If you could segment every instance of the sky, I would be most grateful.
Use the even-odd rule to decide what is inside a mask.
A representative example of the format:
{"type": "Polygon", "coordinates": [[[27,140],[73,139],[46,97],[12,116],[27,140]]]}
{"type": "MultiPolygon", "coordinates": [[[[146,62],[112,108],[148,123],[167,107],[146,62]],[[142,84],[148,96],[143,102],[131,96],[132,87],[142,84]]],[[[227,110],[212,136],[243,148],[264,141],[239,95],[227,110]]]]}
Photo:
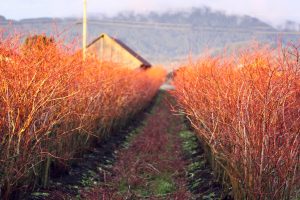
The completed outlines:
{"type": "MultiPolygon", "coordinates": [[[[300,0],[87,0],[88,4],[88,13],[92,14],[99,13],[111,16],[121,11],[133,11],[139,13],[143,13],[151,11],[157,11],[161,12],[169,10],[179,10],[188,9],[194,7],[208,6],[214,10],[221,10],[228,14],[250,15],[272,24],[280,24],[287,20],[290,20],[300,22],[300,0]]],[[[0,0],[0,14],[10,19],[17,19],[43,17],[58,17],[81,16],[82,12],[82,4],[83,0],[0,0]]]]}

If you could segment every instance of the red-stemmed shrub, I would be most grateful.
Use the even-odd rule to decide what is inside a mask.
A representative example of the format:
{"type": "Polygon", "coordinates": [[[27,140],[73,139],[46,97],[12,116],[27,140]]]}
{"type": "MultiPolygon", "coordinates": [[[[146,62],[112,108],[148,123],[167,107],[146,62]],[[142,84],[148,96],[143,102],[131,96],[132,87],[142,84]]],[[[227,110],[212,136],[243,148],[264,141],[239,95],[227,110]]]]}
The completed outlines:
{"type": "Polygon", "coordinates": [[[299,193],[300,163],[300,64],[299,49],[294,45],[290,45],[283,48],[274,49],[258,46],[241,51],[237,55],[230,57],[205,57],[196,62],[190,62],[175,72],[174,84],[175,88],[173,93],[179,104],[180,111],[184,112],[200,138],[207,146],[211,161],[217,171],[223,171],[229,180],[234,194],[235,199],[291,199],[299,193]]]}
{"type": "Polygon", "coordinates": [[[91,57],[83,61],[81,54],[60,42],[56,42],[53,38],[40,35],[27,38],[23,45],[16,36],[0,39],[0,181],[0,198],[8,199],[13,191],[20,188],[24,190],[28,188],[32,189],[37,184],[47,185],[49,174],[50,163],[66,161],[72,158],[84,149],[89,147],[95,139],[100,139],[113,129],[125,124],[133,115],[145,107],[154,96],[164,80],[165,72],[159,68],[152,68],[148,70],[131,70],[110,62],[102,63],[91,57]]]}

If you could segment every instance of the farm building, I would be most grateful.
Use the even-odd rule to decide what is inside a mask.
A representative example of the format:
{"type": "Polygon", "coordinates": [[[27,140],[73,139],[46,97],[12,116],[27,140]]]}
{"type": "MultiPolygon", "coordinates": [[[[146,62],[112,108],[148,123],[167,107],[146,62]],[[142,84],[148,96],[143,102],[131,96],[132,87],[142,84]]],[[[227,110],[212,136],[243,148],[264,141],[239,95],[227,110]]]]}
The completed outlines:
{"type": "Polygon", "coordinates": [[[87,54],[96,56],[99,60],[104,61],[111,61],[113,62],[122,64],[122,65],[133,69],[140,68],[147,68],[151,67],[151,64],[131,49],[121,41],[106,34],[102,34],[90,44],[87,47],[87,54]]]}

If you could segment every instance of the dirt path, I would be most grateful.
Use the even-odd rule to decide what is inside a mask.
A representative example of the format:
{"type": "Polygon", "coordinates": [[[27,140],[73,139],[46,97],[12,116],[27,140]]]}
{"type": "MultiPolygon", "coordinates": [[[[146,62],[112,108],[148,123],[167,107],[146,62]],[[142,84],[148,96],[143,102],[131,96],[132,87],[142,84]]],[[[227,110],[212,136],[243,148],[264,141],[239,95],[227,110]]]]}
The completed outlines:
{"type": "Polygon", "coordinates": [[[117,157],[117,160],[111,172],[108,172],[105,181],[102,185],[82,194],[83,199],[171,199],[189,199],[191,195],[187,188],[186,172],[185,170],[186,162],[183,155],[179,132],[182,128],[182,124],[177,122],[181,117],[172,115],[169,107],[165,100],[161,100],[152,112],[154,112],[148,119],[144,127],[139,134],[132,138],[129,146],[121,151],[117,157]]]}
{"type": "Polygon", "coordinates": [[[183,116],[178,115],[174,115],[170,106],[170,99],[167,94],[161,93],[157,99],[154,105],[135,120],[137,125],[113,135],[107,140],[102,142],[89,153],[84,156],[81,163],[80,161],[77,166],[71,168],[68,176],[57,179],[48,189],[37,192],[29,199],[34,200],[50,199],[57,200],[68,200],[72,199],[83,200],[101,200],[170,199],[174,200],[205,199],[217,199],[228,200],[232,199],[227,195],[230,192],[221,186],[215,178],[210,167],[203,150],[196,136],[187,127],[183,116]]]}

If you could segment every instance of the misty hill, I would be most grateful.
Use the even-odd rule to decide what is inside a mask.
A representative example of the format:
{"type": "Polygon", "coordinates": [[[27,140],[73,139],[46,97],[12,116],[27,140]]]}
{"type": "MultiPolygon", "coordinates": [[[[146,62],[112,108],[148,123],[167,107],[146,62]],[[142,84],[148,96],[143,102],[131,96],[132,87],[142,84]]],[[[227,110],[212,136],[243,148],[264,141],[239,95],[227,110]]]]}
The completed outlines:
{"type": "Polygon", "coordinates": [[[196,27],[209,26],[233,27],[238,28],[252,28],[261,27],[270,29],[272,27],[265,23],[255,18],[248,16],[244,16],[226,15],[225,13],[218,11],[212,11],[210,8],[205,7],[201,8],[194,8],[190,10],[173,12],[168,12],[160,14],[158,13],[152,12],[146,15],[142,15],[140,14],[136,15],[131,12],[126,12],[122,13],[112,19],[119,20],[135,21],[144,22],[158,22],[165,23],[184,24],[188,24],[196,27]]]}
{"type": "MultiPolygon", "coordinates": [[[[120,39],[147,59],[153,63],[168,63],[187,58],[189,55],[196,56],[207,50],[214,52],[218,52],[224,48],[233,49],[245,45],[254,40],[258,40],[264,42],[277,43],[279,36],[283,41],[298,40],[300,35],[294,32],[285,32],[283,33],[264,22],[254,17],[229,15],[219,11],[214,11],[205,7],[182,11],[159,13],[154,12],[143,14],[136,14],[129,12],[123,12],[114,17],[106,17],[100,14],[95,13],[90,16],[88,27],[89,41],[95,39],[100,33],[104,32],[120,39]]],[[[44,33],[49,34],[54,32],[58,35],[66,40],[71,40],[76,38],[80,40],[81,30],[81,20],[74,18],[55,19],[51,18],[26,19],[18,21],[8,20],[0,16],[0,27],[6,29],[12,30],[11,22],[14,28],[23,33],[44,33]]]]}

